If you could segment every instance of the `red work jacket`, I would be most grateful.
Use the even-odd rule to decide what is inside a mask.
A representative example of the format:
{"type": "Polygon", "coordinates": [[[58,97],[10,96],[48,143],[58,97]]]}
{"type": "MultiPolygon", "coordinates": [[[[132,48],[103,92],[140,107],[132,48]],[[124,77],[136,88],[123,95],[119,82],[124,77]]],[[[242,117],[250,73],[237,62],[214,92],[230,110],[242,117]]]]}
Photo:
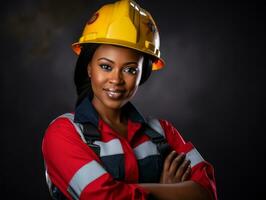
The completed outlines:
{"type": "MultiPolygon", "coordinates": [[[[101,146],[101,158],[110,158],[114,160],[120,156],[118,155],[123,155],[122,165],[124,170],[118,170],[117,174],[123,172],[123,180],[118,180],[103,167],[102,160],[96,155],[94,151],[83,142],[75,126],[71,123],[69,119],[63,116],[56,119],[50,124],[45,133],[43,140],[42,149],[47,171],[51,180],[64,194],[68,199],[76,199],[87,200],[91,199],[98,200],[106,199],[127,200],[147,199],[149,193],[144,189],[138,185],[141,174],[145,173],[145,170],[150,171],[147,167],[141,169],[138,162],[157,154],[156,148],[148,136],[139,131],[143,124],[143,118],[139,112],[130,103],[128,113],[128,133],[126,138],[120,136],[105,123],[97,114],[94,108],[87,99],[75,110],[75,122],[80,122],[89,121],[96,124],[101,133],[101,140],[97,144],[101,146]]],[[[213,169],[212,165],[205,161],[196,149],[190,142],[186,143],[180,134],[171,123],[165,120],[159,120],[161,127],[170,146],[179,153],[183,152],[187,154],[187,158],[191,160],[192,170],[191,180],[195,181],[204,187],[216,196],[216,189],[213,169]]]]}

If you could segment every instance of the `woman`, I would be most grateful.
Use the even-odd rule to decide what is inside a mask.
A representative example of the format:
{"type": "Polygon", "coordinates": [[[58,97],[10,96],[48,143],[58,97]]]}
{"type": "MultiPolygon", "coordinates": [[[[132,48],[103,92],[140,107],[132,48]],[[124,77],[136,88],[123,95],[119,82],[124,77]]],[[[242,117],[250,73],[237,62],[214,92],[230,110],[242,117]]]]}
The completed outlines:
{"type": "Polygon", "coordinates": [[[96,12],[86,25],[83,34],[78,43],[73,44],[73,49],[79,56],[75,71],[75,80],[78,96],[75,112],[63,115],[54,120],[47,129],[43,141],[42,149],[46,166],[48,183],[55,199],[133,199],[146,199],[150,198],[161,199],[216,199],[215,183],[212,166],[203,159],[191,143],[186,143],[176,129],[167,120],[145,119],[130,102],[137,90],[139,85],[144,83],[148,78],[153,70],[163,68],[164,62],[160,57],[158,32],[155,24],[150,14],[133,1],[123,0],[104,6],[96,12]]]}

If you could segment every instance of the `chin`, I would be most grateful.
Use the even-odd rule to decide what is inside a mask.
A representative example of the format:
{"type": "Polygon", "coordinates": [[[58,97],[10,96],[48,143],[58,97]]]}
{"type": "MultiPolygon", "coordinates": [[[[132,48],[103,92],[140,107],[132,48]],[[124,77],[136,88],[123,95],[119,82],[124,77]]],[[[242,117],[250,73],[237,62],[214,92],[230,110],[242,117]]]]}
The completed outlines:
{"type": "Polygon", "coordinates": [[[121,101],[115,100],[117,101],[111,100],[107,101],[104,102],[104,103],[107,108],[113,109],[115,110],[120,109],[129,101],[121,101]]]}

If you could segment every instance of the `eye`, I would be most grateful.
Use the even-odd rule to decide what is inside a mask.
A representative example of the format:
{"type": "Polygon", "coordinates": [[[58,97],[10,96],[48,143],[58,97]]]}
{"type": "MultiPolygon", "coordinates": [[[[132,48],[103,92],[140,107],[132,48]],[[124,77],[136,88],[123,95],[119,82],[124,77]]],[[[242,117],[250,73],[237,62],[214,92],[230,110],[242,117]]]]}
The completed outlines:
{"type": "Polygon", "coordinates": [[[110,65],[106,64],[100,64],[99,66],[105,71],[111,71],[112,69],[112,67],[110,65]]]}
{"type": "Polygon", "coordinates": [[[137,67],[133,67],[127,66],[129,67],[126,67],[123,71],[127,73],[129,73],[133,75],[136,75],[138,73],[139,69],[137,67]]]}

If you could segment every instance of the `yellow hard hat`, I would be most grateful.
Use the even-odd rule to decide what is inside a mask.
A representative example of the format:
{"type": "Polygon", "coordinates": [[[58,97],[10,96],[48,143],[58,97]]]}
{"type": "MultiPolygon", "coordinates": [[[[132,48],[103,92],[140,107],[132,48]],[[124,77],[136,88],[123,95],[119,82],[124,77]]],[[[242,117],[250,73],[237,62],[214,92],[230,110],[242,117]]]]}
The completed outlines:
{"type": "Polygon", "coordinates": [[[78,42],[71,45],[76,54],[80,54],[82,44],[91,43],[110,44],[122,46],[134,49],[151,55],[154,59],[153,63],[152,70],[156,70],[160,69],[164,66],[164,62],[160,55],[160,49],[159,51],[160,42],[158,30],[156,25],[152,17],[149,12],[140,7],[137,3],[131,0],[121,0],[111,4],[107,4],[101,7],[90,19],[85,26],[83,33],[78,42]]]}

